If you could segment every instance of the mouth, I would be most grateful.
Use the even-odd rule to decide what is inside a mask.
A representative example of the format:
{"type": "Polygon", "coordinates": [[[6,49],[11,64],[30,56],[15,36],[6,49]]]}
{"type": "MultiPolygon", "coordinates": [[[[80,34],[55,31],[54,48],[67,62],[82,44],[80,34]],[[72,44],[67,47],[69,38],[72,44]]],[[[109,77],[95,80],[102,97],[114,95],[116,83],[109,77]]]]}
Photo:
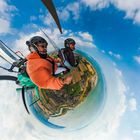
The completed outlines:
{"type": "Polygon", "coordinates": [[[47,51],[40,51],[41,54],[47,54],[47,51]]]}

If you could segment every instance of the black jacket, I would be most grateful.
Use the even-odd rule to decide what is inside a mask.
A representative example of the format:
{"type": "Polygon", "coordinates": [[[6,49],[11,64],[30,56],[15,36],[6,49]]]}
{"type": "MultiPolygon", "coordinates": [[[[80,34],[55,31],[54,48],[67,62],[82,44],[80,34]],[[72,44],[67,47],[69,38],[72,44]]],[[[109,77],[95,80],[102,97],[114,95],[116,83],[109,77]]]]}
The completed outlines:
{"type": "MultiPolygon", "coordinates": [[[[65,59],[66,60],[67,60],[72,67],[76,67],[78,64],[76,61],[73,51],[69,48],[62,48],[61,51],[64,55],[65,59]]],[[[60,53],[59,52],[59,57],[62,58],[62,54],[60,53]]]]}

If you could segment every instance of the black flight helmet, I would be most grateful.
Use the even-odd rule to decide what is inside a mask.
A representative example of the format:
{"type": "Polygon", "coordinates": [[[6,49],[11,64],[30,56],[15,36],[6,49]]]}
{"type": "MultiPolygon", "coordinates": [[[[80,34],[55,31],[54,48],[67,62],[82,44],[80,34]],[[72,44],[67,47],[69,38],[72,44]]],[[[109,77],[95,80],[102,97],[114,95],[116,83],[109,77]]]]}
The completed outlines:
{"type": "Polygon", "coordinates": [[[75,45],[76,44],[75,40],[71,38],[67,38],[64,42],[64,44],[65,48],[69,48],[70,47],[70,43],[71,44],[75,45]]]}
{"type": "Polygon", "coordinates": [[[38,51],[37,45],[40,44],[45,44],[47,47],[48,44],[46,40],[40,36],[36,36],[32,37],[29,41],[26,41],[26,45],[27,45],[30,51],[32,51],[33,48],[37,53],[38,51]]]}

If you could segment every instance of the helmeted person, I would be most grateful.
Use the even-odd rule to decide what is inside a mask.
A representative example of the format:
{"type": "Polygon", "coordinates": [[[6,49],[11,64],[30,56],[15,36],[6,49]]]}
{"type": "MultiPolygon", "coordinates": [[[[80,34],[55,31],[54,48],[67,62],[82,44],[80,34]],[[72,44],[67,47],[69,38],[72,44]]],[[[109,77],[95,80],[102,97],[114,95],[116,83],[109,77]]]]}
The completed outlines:
{"type": "Polygon", "coordinates": [[[54,59],[50,57],[47,53],[47,48],[48,44],[46,40],[40,36],[34,36],[28,41],[26,41],[26,45],[27,45],[31,53],[26,57],[27,61],[27,66],[26,70],[30,78],[38,87],[46,89],[59,90],[66,84],[68,84],[71,82],[72,78],[73,77],[69,76],[65,78],[61,79],[63,78],[55,77],[54,74],[55,72],[58,68],[57,64],[57,60],[54,59]]]}
{"type": "Polygon", "coordinates": [[[77,59],[76,61],[75,56],[73,52],[75,49],[75,44],[76,44],[75,40],[71,38],[67,38],[64,42],[64,44],[65,48],[62,48],[60,54],[59,52],[59,56],[63,61],[64,66],[65,66],[69,69],[73,68],[71,67],[76,67],[78,64],[77,59]]]}

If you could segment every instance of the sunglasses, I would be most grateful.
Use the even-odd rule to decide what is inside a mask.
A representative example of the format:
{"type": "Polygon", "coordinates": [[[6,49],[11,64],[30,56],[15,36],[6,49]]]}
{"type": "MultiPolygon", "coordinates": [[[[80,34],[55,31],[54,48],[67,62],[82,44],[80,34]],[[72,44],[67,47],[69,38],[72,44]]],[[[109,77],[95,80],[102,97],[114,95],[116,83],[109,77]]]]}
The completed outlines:
{"type": "Polygon", "coordinates": [[[69,43],[74,46],[75,46],[75,43],[69,43]]]}

